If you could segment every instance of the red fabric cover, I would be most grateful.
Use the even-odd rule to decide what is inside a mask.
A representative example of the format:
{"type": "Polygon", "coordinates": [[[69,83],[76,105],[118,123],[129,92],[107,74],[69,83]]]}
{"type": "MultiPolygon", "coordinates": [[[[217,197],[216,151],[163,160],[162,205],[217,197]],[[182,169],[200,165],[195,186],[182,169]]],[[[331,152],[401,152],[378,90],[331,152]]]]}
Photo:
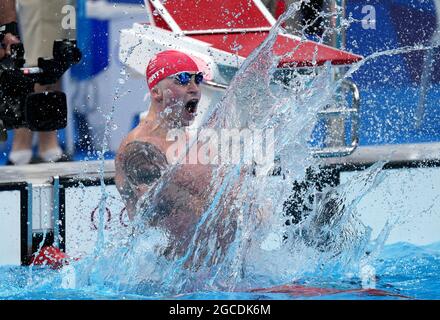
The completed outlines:
{"type": "Polygon", "coordinates": [[[32,257],[31,264],[36,265],[48,265],[55,269],[61,268],[63,265],[68,264],[68,256],[63,252],[59,249],[53,246],[43,246],[36,256],[32,257]]]}
{"type": "Polygon", "coordinates": [[[287,8],[286,4],[284,0],[278,0],[277,3],[275,13],[275,18],[277,19],[285,12],[287,8]]]}
{"type": "MultiPolygon", "coordinates": [[[[331,61],[333,65],[341,65],[354,63],[362,59],[361,56],[337,49],[311,41],[304,41],[302,42],[298,39],[294,39],[279,34],[273,47],[274,54],[282,57],[278,66],[280,68],[291,68],[304,66],[321,65],[327,61],[331,61]]],[[[245,58],[262,43],[269,34],[266,30],[258,32],[237,33],[223,34],[213,34],[191,35],[192,38],[206,42],[210,44],[215,48],[241,56],[245,58]]]]}
{"type": "MultiPolygon", "coordinates": [[[[186,0],[178,1],[175,0],[171,1],[163,1],[162,4],[180,28],[181,30],[185,31],[206,30],[232,28],[248,28],[271,27],[270,23],[253,1],[247,0],[221,0],[186,0]]],[[[160,17],[161,11],[157,11],[158,14],[153,15],[156,26],[167,29],[169,28],[164,20],[163,22],[160,17]],[[167,27],[163,25],[164,22],[167,27]]]]}

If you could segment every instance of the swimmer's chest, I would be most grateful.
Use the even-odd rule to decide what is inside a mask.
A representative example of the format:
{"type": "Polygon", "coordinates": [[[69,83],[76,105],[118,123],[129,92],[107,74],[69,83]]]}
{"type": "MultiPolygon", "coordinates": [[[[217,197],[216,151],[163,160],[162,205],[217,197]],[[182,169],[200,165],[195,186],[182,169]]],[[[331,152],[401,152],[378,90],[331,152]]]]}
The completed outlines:
{"type": "Polygon", "coordinates": [[[184,189],[192,195],[195,196],[201,196],[205,194],[208,190],[210,186],[211,182],[212,172],[212,167],[208,165],[196,165],[184,164],[186,165],[181,165],[177,168],[175,177],[174,177],[172,182],[176,187],[180,189],[184,189]]]}

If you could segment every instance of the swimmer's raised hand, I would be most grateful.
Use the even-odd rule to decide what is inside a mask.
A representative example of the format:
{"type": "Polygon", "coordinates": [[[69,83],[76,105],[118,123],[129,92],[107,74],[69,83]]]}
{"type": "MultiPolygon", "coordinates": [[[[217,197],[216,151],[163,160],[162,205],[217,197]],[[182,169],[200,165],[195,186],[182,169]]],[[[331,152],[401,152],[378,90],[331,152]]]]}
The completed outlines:
{"type": "Polygon", "coordinates": [[[11,45],[20,43],[20,41],[18,37],[10,33],[7,33],[4,37],[3,41],[2,42],[2,46],[0,49],[0,60],[7,56],[11,55],[11,45]]]}

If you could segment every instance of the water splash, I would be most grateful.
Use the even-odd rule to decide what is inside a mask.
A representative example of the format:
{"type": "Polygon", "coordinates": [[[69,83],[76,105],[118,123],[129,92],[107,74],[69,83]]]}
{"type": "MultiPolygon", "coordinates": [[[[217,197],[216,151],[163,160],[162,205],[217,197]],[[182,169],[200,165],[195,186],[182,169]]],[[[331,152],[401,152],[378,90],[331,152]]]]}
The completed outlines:
{"type": "MultiPolygon", "coordinates": [[[[195,225],[178,245],[180,250],[169,250],[176,243],[169,231],[156,223],[155,218],[159,217],[154,205],[182,168],[177,166],[170,169],[151,194],[146,194],[138,204],[138,216],[131,226],[133,232],[129,238],[113,239],[110,244],[104,241],[104,215],[107,198],[102,167],[98,243],[92,255],[72,264],[75,283],[68,286],[90,292],[96,289],[101,292],[108,290],[141,294],[145,296],[159,296],[198,291],[234,291],[290,283],[308,278],[327,278],[328,274],[341,275],[366,273],[379,254],[393,226],[399,223],[397,218],[389,221],[376,239],[371,240],[371,230],[360,221],[356,206],[363,197],[380,184],[384,176],[382,171],[385,161],[377,163],[348,182],[338,186],[312,187],[304,190],[303,199],[313,199],[307,203],[309,210],[302,210],[300,218],[295,224],[286,225],[285,204],[291,194],[293,180],[304,181],[308,167],[320,172],[320,162],[311,156],[307,143],[316,122],[316,113],[332,99],[339,85],[329,64],[320,67],[319,72],[306,75],[292,69],[287,84],[278,78],[276,67],[280,58],[273,54],[272,49],[283,22],[298,10],[299,5],[294,4],[278,21],[262,45],[247,59],[234,78],[221,101],[213,110],[203,128],[242,128],[275,129],[275,151],[279,157],[283,175],[279,177],[253,176],[251,167],[241,162],[237,165],[224,164],[213,169],[211,183],[206,185],[206,208],[201,214],[195,225]]],[[[38,269],[31,274],[32,283],[14,285],[10,294],[21,293],[23,287],[37,291],[62,287],[68,273],[38,269]]],[[[427,49],[423,47],[408,47],[376,53],[351,67],[344,77],[349,77],[367,62],[382,56],[427,49]]],[[[110,135],[112,111],[106,121],[105,137],[110,135]]],[[[100,157],[102,163],[107,146],[105,138],[100,157]]]]}
{"type": "MultiPolygon", "coordinates": [[[[169,244],[161,246],[163,253],[171,243],[172,249],[167,262],[170,267],[162,271],[160,287],[162,292],[177,293],[201,290],[234,290],[286,283],[299,278],[309,272],[350,269],[364,255],[370,232],[359,220],[354,208],[357,202],[377,183],[376,179],[384,163],[377,164],[362,174],[350,184],[324,190],[320,204],[298,225],[288,228],[283,227],[284,212],[283,203],[289,198],[291,181],[295,179],[303,180],[307,167],[320,165],[311,155],[307,143],[316,122],[316,114],[327,102],[332,100],[338,84],[333,81],[333,70],[329,64],[323,66],[318,74],[303,76],[298,72],[292,72],[290,77],[295,79],[295,85],[280,85],[276,73],[276,67],[280,58],[274,55],[272,49],[282,23],[299,8],[292,6],[285,15],[280,18],[266,39],[257,50],[253,52],[236,74],[221,101],[213,109],[202,128],[228,128],[275,129],[275,153],[280,156],[284,179],[258,178],[252,176],[250,166],[241,161],[238,165],[222,164],[212,169],[212,178],[207,186],[205,209],[193,228],[187,229],[182,241],[176,240],[163,228],[162,232],[169,244]],[[334,205],[331,216],[327,208],[334,205]]],[[[183,169],[181,165],[169,169],[159,184],[140,203],[140,216],[147,217],[151,228],[160,218],[155,205],[167,194],[167,187],[183,169]]],[[[140,237],[147,241],[152,235],[142,232],[140,237]]],[[[157,263],[157,256],[152,263],[157,263]]]]}

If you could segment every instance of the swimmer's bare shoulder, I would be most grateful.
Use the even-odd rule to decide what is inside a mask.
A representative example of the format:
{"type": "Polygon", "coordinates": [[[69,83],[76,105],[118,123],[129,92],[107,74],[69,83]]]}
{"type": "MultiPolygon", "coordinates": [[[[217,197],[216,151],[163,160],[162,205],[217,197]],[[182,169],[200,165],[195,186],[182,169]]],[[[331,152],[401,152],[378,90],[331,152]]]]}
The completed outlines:
{"type": "Polygon", "coordinates": [[[141,128],[137,127],[124,139],[119,148],[115,160],[115,184],[123,199],[127,206],[127,210],[131,217],[133,214],[137,200],[161,177],[162,172],[167,166],[166,156],[155,143],[154,139],[142,133],[141,128]]]}

